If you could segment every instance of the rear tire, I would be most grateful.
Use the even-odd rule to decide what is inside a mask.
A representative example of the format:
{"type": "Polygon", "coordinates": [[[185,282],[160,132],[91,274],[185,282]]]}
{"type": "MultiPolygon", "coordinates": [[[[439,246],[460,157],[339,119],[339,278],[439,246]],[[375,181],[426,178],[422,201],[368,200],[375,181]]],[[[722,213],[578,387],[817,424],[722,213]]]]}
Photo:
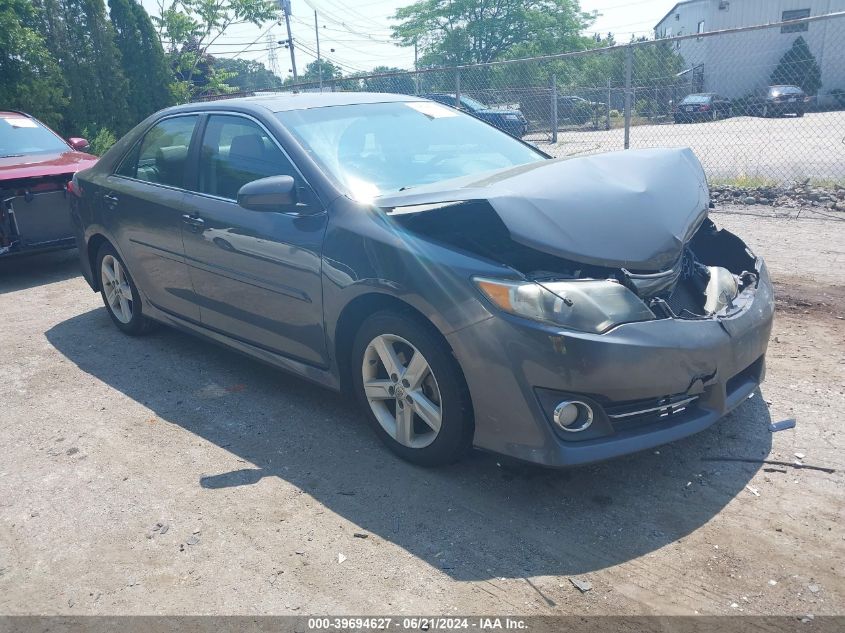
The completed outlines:
{"type": "Polygon", "coordinates": [[[796,116],[799,118],[803,117],[805,113],[804,110],[800,109],[796,111],[796,116]]]}
{"type": "Polygon", "coordinates": [[[380,439],[396,454],[406,460],[424,466],[432,466],[454,462],[464,455],[471,444],[474,429],[469,395],[463,375],[456,360],[433,326],[414,316],[391,311],[383,311],[370,316],[360,327],[353,344],[351,368],[353,387],[367,417],[380,439]]]}
{"type": "Polygon", "coordinates": [[[112,245],[106,241],[100,248],[97,255],[97,267],[101,296],[107,311],[114,324],[124,333],[133,336],[137,336],[145,334],[153,328],[154,323],[142,314],[142,302],[137,288],[125,265],[112,245]]]}

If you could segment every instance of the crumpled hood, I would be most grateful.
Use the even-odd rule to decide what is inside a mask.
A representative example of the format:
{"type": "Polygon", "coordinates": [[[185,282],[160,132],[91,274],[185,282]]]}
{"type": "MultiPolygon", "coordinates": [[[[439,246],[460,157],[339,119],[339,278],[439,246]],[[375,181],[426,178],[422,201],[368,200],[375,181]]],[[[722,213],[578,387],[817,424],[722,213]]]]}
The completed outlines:
{"type": "Polygon", "coordinates": [[[574,158],[543,161],[478,176],[466,177],[419,187],[377,198],[375,204],[394,213],[417,212],[403,207],[485,199],[502,220],[514,241],[550,254],[586,264],[625,268],[636,271],[656,271],[668,269],[680,259],[683,247],[708,215],[709,194],[703,169],[691,149],[632,150],[574,158]]]}
{"type": "Polygon", "coordinates": [[[25,178],[42,177],[68,173],[74,173],[94,166],[99,158],[93,155],[68,149],[68,151],[44,154],[30,154],[23,156],[13,156],[0,158],[0,181],[25,178]]]}

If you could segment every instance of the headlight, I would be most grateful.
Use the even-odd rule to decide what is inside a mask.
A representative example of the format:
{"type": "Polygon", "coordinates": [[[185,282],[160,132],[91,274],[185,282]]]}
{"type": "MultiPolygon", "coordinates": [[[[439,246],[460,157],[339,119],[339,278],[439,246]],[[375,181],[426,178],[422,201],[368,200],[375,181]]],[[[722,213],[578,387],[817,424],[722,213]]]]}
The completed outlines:
{"type": "Polygon", "coordinates": [[[517,121],[519,120],[519,116],[515,114],[505,114],[503,118],[508,121],[517,121]]]}
{"type": "Polygon", "coordinates": [[[504,311],[527,318],[585,332],[601,333],[618,324],[629,322],[653,320],[655,316],[637,296],[619,283],[608,280],[586,280],[538,282],[526,282],[480,278],[474,278],[475,283],[487,298],[504,311]]]}

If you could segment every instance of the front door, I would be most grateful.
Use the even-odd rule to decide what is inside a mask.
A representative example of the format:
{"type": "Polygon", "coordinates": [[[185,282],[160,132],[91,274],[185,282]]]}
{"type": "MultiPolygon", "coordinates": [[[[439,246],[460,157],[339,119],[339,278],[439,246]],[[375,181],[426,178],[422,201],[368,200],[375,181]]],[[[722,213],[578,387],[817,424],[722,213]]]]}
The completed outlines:
{"type": "Polygon", "coordinates": [[[199,309],[195,302],[190,276],[185,262],[182,236],[185,175],[190,144],[199,119],[199,115],[181,115],[163,119],[151,128],[136,147],[128,153],[114,173],[103,180],[99,198],[104,222],[116,239],[118,248],[135,282],[151,303],[160,309],[199,322],[199,309]]]}
{"type": "Polygon", "coordinates": [[[206,326],[241,340],[311,364],[326,366],[327,360],[322,318],[321,252],[326,223],[326,213],[302,217],[292,214],[247,210],[237,205],[237,191],[246,183],[272,175],[290,175],[296,180],[301,199],[310,204],[320,204],[299,173],[266,129],[256,121],[244,115],[210,114],[202,138],[194,193],[186,193],[184,235],[186,258],[200,306],[202,323],[206,326]]]}

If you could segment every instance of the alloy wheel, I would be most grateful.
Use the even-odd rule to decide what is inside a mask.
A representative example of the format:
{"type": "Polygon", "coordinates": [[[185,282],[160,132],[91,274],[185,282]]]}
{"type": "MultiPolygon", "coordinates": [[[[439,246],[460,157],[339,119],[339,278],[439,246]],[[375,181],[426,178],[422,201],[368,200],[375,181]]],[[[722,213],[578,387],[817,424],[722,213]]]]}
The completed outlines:
{"type": "Polygon", "coordinates": [[[364,354],[362,366],[364,392],[368,403],[382,428],[401,445],[412,448],[423,448],[430,445],[437,438],[442,422],[442,400],[437,381],[428,362],[420,351],[404,338],[391,334],[382,334],[374,338],[367,346],[364,354]]]}
{"type": "Polygon", "coordinates": [[[108,306],[115,318],[122,323],[127,324],[131,321],[133,313],[133,296],[126,272],[119,260],[112,255],[108,254],[103,257],[101,267],[101,282],[108,306]]]}

